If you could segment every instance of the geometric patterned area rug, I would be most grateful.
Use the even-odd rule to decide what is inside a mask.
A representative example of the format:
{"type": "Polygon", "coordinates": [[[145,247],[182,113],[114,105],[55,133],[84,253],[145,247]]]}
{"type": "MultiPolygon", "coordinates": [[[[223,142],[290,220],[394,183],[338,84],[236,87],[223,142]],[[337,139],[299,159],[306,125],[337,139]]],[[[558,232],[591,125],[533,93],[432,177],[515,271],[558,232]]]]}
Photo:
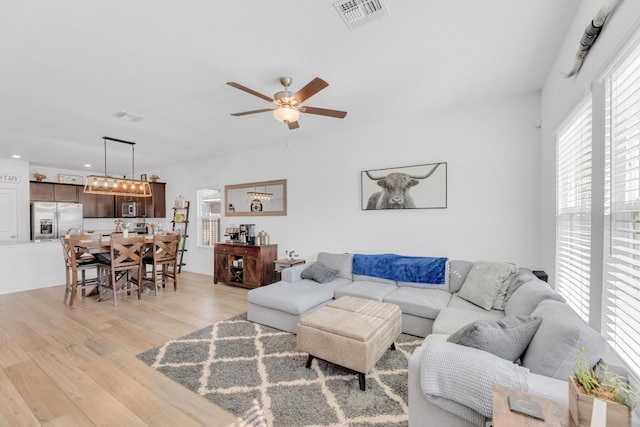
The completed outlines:
{"type": "Polygon", "coordinates": [[[269,426],[408,426],[408,359],[424,339],[402,333],[396,342],[396,351],[387,350],[373,370],[366,375],[366,391],[360,391],[357,374],[322,360],[314,359],[310,370],[305,367],[308,354],[296,352],[296,335],[248,321],[245,314],[204,328],[137,355],[139,359],[191,390],[209,399],[239,417],[252,407],[252,402],[256,399],[269,426]]]}

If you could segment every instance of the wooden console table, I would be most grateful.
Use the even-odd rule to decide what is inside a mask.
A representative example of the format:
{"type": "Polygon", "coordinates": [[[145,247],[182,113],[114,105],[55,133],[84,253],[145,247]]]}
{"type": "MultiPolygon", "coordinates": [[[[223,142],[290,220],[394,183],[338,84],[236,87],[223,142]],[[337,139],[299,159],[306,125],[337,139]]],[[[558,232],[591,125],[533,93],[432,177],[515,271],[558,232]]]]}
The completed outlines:
{"type": "Polygon", "coordinates": [[[493,389],[493,427],[510,427],[514,426],[525,427],[576,427],[571,419],[568,408],[568,404],[562,402],[549,399],[536,395],[519,391],[498,385],[495,385],[493,389]],[[545,419],[544,421],[511,411],[509,407],[508,398],[509,395],[513,395],[534,401],[540,404],[545,419]]]}
{"type": "Polygon", "coordinates": [[[214,245],[214,283],[223,282],[227,284],[247,288],[255,288],[273,283],[274,275],[274,262],[277,256],[277,245],[255,245],[224,243],[218,243],[214,245]]]}

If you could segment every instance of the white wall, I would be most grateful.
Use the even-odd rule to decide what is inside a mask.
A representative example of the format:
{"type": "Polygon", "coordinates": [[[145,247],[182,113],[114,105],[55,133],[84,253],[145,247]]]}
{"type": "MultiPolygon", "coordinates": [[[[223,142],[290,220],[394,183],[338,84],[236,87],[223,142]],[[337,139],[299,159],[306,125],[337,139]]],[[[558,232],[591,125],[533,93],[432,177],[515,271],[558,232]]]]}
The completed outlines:
{"type": "Polygon", "coordinates": [[[17,189],[17,194],[18,236],[18,241],[26,241],[30,240],[30,222],[29,199],[29,184],[30,178],[28,161],[0,159],[0,173],[4,173],[18,176],[20,180],[18,183],[0,183],[0,187],[4,188],[17,189]]]}
{"type": "MultiPolygon", "coordinates": [[[[281,145],[225,157],[208,159],[159,171],[159,175],[168,183],[167,200],[169,207],[177,195],[182,194],[195,205],[197,188],[224,188],[224,185],[285,178],[288,182],[288,215],[283,217],[232,217],[223,219],[223,228],[230,223],[255,223],[258,230],[266,230],[271,236],[271,243],[277,243],[280,257],[284,256],[284,250],[294,249],[301,257],[313,260],[319,251],[371,253],[390,252],[412,255],[437,256],[474,260],[481,259],[507,261],[534,268],[540,267],[539,252],[539,131],[533,124],[540,119],[540,94],[535,93],[444,111],[417,113],[403,121],[381,124],[345,133],[287,143],[285,133],[281,145]],[[448,162],[448,208],[393,211],[363,211],[360,207],[360,174],[363,170],[398,167],[435,162],[448,162]]],[[[191,226],[185,270],[209,274],[213,272],[212,249],[196,247],[195,220],[191,226]]]]}
{"type": "MultiPolygon", "coordinates": [[[[553,133],[575,106],[590,90],[591,84],[601,74],[624,43],[640,23],[640,1],[622,1],[608,20],[602,32],[587,57],[578,75],[569,79],[562,78],[558,70],[567,71],[572,67],[580,39],[587,25],[593,18],[602,4],[602,1],[581,1],[580,7],[564,41],[554,65],[551,69],[545,83],[542,93],[541,164],[541,202],[540,206],[541,216],[541,267],[550,274],[550,283],[554,279],[555,247],[555,139],[553,133]]],[[[602,144],[602,141],[594,141],[595,144],[602,144]]]]}

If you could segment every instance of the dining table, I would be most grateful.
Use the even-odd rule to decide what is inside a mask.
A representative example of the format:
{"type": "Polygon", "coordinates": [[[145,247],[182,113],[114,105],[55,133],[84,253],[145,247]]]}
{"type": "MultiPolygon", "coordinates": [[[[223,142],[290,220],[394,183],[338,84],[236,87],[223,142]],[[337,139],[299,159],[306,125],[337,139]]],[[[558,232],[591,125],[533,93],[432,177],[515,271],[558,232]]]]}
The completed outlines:
{"type": "MultiPolygon", "coordinates": [[[[111,236],[96,236],[96,238],[79,240],[76,244],[76,248],[78,248],[80,252],[83,252],[82,258],[85,254],[93,256],[101,262],[106,264],[110,264],[111,236]]],[[[129,234],[130,237],[137,237],[144,236],[146,251],[151,250],[154,240],[154,234],[142,235],[129,234]]],[[[112,295],[105,296],[103,293],[98,299],[98,301],[103,301],[112,299],[112,295]]],[[[106,280],[110,280],[110,276],[109,278],[106,280]]]]}
{"type": "MultiPolygon", "coordinates": [[[[103,236],[99,238],[81,240],[76,243],[76,247],[77,247],[83,252],[91,254],[104,253],[110,252],[111,242],[110,236],[103,236]]],[[[153,237],[152,233],[147,235],[137,235],[139,237],[144,236],[145,240],[145,245],[149,245],[153,244],[153,237]]],[[[130,237],[137,237],[135,236],[130,235],[130,237]]]]}

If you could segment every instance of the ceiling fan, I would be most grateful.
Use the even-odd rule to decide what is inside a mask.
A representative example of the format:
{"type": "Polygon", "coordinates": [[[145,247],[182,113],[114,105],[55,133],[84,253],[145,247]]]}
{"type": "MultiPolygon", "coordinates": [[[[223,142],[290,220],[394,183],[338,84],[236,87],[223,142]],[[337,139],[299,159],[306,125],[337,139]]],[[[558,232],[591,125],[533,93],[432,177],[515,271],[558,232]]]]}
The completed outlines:
{"type": "Polygon", "coordinates": [[[298,119],[300,113],[321,115],[338,118],[344,118],[348,112],[300,105],[306,100],[328,86],[327,82],[317,77],[311,81],[301,89],[295,93],[289,92],[289,87],[292,82],[292,77],[280,77],[279,81],[284,87],[284,91],[278,92],[271,98],[244,86],[234,82],[227,82],[227,84],[241,90],[275,104],[277,108],[267,108],[230,114],[234,116],[241,116],[269,111],[273,111],[274,117],[278,120],[287,124],[290,130],[299,128],[298,119]]]}

